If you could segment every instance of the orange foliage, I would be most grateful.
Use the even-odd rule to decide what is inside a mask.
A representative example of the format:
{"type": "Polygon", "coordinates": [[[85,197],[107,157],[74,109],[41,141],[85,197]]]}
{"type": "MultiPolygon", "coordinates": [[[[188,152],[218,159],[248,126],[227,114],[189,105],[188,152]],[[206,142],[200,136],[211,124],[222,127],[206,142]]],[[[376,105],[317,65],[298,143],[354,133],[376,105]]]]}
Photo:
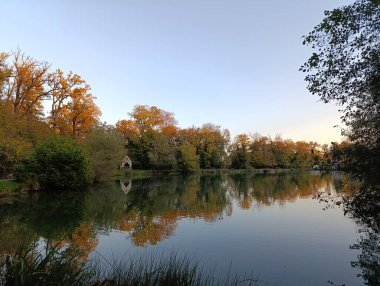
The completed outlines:
{"type": "Polygon", "coordinates": [[[83,134],[89,131],[98,121],[101,112],[97,105],[94,102],[95,97],[94,97],[89,93],[90,87],[86,86],[82,88],[76,88],[71,96],[71,100],[63,110],[60,117],[61,121],[65,123],[69,131],[74,138],[78,138],[83,134]]]}
{"type": "Polygon", "coordinates": [[[122,134],[126,140],[132,140],[138,136],[139,132],[138,126],[136,122],[132,120],[119,120],[116,124],[116,130],[122,134]]]}
{"type": "Polygon", "coordinates": [[[42,101],[48,98],[51,91],[45,88],[49,80],[49,65],[45,62],[40,62],[35,60],[28,56],[26,56],[19,50],[10,54],[2,54],[0,59],[2,67],[2,73],[4,73],[2,82],[3,86],[0,99],[1,102],[8,102],[12,103],[14,112],[18,117],[42,115],[41,114],[43,110],[42,101]],[[11,57],[11,63],[7,65],[6,60],[11,57]]]}
{"type": "Polygon", "coordinates": [[[170,126],[176,126],[177,122],[174,117],[174,114],[163,110],[155,106],[150,107],[145,105],[136,105],[130,115],[133,118],[140,129],[140,131],[144,132],[148,130],[154,130],[158,131],[165,127],[170,126]]]}

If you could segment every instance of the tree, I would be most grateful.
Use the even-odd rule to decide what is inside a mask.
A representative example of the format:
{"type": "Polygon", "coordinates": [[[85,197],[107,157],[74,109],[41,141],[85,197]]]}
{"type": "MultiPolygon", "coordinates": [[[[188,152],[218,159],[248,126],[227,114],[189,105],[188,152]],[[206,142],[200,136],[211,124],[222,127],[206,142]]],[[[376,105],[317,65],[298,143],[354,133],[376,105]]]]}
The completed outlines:
{"type": "MultiPolygon", "coordinates": [[[[325,18],[304,40],[304,44],[311,45],[315,51],[309,59],[300,69],[307,74],[308,90],[317,95],[325,102],[335,102],[340,106],[343,113],[342,120],[350,128],[344,132],[352,144],[344,145],[333,144],[330,156],[333,164],[340,169],[348,172],[362,183],[350,196],[345,197],[343,205],[346,211],[361,224],[365,224],[375,234],[379,233],[380,211],[380,179],[379,175],[380,161],[380,32],[380,0],[357,0],[352,4],[325,12],[325,18]]],[[[379,274],[378,241],[364,241],[361,247],[364,249],[359,262],[353,264],[363,269],[363,275],[366,285],[379,285],[379,274]],[[364,244],[374,246],[374,253],[368,253],[371,248],[363,247],[364,244]]]]}
{"type": "Polygon", "coordinates": [[[6,176],[12,173],[12,167],[23,159],[32,151],[35,146],[50,135],[50,131],[48,125],[44,122],[41,121],[36,118],[19,118],[14,112],[13,105],[9,102],[4,104],[0,104],[0,177],[6,176]]]}
{"type": "Polygon", "coordinates": [[[256,133],[252,138],[250,146],[250,154],[251,156],[250,161],[253,167],[258,168],[273,168],[276,163],[275,158],[272,152],[270,144],[271,143],[271,139],[265,136],[260,136],[256,133]]]}
{"type": "Polygon", "coordinates": [[[370,146],[380,144],[380,23],[380,0],[358,0],[352,4],[326,12],[324,20],[305,38],[303,44],[310,45],[315,51],[309,59],[300,69],[307,74],[308,90],[317,95],[325,102],[335,102],[342,107],[343,114],[342,120],[350,129],[344,133],[353,141],[370,146]]]}
{"type": "Polygon", "coordinates": [[[70,102],[80,94],[89,93],[90,88],[82,78],[78,75],[71,72],[66,76],[64,74],[59,68],[58,70],[50,75],[50,79],[48,83],[51,90],[51,100],[50,123],[54,131],[65,129],[67,129],[67,126],[62,126],[63,120],[61,120],[66,112],[67,115],[70,102]]]}
{"type": "Polygon", "coordinates": [[[88,133],[83,141],[84,146],[87,152],[91,166],[94,171],[94,181],[103,181],[109,179],[116,174],[121,161],[126,154],[126,150],[124,147],[124,140],[121,134],[116,131],[113,126],[99,125],[95,127],[88,133]]]}
{"type": "Polygon", "coordinates": [[[295,143],[294,155],[292,159],[292,167],[296,168],[300,168],[303,169],[312,167],[314,162],[313,151],[312,152],[314,145],[307,143],[303,141],[299,141],[295,143]]]}
{"type": "Polygon", "coordinates": [[[3,103],[7,102],[12,104],[14,113],[19,117],[32,116],[40,116],[43,112],[43,107],[42,102],[49,97],[51,91],[46,87],[49,80],[49,69],[50,67],[48,63],[38,61],[24,54],[19,50],[15,51],[10,54],[2,54],[0,57],[0,86],[2,90],[0,93],[0,102],[3,103]],[[11,63],[9,64],[5,61],[11,57],[11,63]]]}
{"type": "Polygon", "coordinates": [[[174,169],[176,166],[176,156],[175,158],[176,151],[174,147],[169,145],[169,138],[164,135],[158,135],[153,138],[152,147],[148,154],[149,158],[151,164],[154,169],[174,169]]]}
{"type": "Polygon", "coordinates": [[[148,133],[144,133],[130,141],[129,140],[127,146],[128,154],[133,163],[133,167],[136,169],[149,169],[152,167],[150,161],[149,154],[152,149],[154,137],[152,134],[148,133]]]}
{"type": "Polygon", "coordinates": [[[136,138],[139,134],[139,130],[138,126],[136,122],[132,120],[119,120],[116,124],[116,130],[122,134],[125,140],[132,140],[136,138]]]}
{"type": "Polygon", "coordinates": [[[190,144],[189,142],[185,141],[183,142],[182,142],[179,148],[178,163],[179,166],[183,172],[186,172],[195,171],[199,169],[199,159],[196,153],[196,151],[195,147],[190,144]]]}
{"type": "Polygon", "coordinates": [[[276,167],[281,168],[290,168],[291,166],[291,161],[294,155],[294,145],[293,141],[289,140],[283,140],[280,136],[276,136],[274,140],[271,141],[271,150],[275,159],[276,163],[276,167]]]}
{"type": "Polygon", "coordinates": [[[0,105],[11,104],[13,108],[13,111],[17,118],[38,119],[44,120],[45,116],[44,101],[51,101],[51,106],[50,115],[48,119],[52,128],[60,133],[68,133],[75,138],[91,129],[97,121],[101,113],[99,109],[94,102],[95,97],[90,94],[91,88],[80,76],[71,72],[66,75],[59,69],[54,72],[50,72],[50,65],[46,62],[41,62],[34,59],[18,50],[16,52],[0,54],[0,105]]]}
{"type": "Polygon", "coordinates": [[[232,145],[231,156],[231,167],[234,168],[240,169],[244,169],[248,168],[250,163],[248,151],[249,151],[250,139],[247,134],[241,134],[237,136],[236,135],[235,141],[232,145]]]}
{"type": "Polygon", "coordinates": [[[199,130],[198,128],[195,135],[196,141],[197,155],[199,156],[200,168],[205,169],[216,168],[220,168],[224,167],[227,146],[229,138],[229,134],[228,130],[222,130],[220,126],[215,125],[211,123],[208,123],[203,125],[199,130]]]}
{"type": "Polygon", "coordinates": [[[62,130],[66,129],[73,138],[79,138],[84,134],[90,131],[92,127],[94,127],[98,121],[101,114],[100,110],[94,101],[95,97],[90,93],[90,86],[86,86],[82,88],[76,88],[71,96],[71,100],[63,110],[58,120],[62,130]]]}
{"type": "Polygon", "coordinates": [[[136,105],[130,115],[134,120],[139,127],[140,132],[158,131],[165,127],[170,126],[176,126],[177,122],[174,117],[173,113],[162,110],[155,106],[150,107],[146,105],[136,105]]]}

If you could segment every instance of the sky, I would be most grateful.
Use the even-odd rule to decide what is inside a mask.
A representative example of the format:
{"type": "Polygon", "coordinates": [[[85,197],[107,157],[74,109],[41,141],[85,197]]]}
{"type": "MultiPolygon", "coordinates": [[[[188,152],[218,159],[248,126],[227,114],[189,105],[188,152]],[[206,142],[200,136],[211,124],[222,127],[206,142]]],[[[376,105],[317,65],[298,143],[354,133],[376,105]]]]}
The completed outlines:
{"type": "Polygon", "coordinates": [[[53,69],[59,68],[66,72],[72,71],[80,75],[92,88],[92,92],[102,112],[101,120],[113,124],[119,120],[127,118],[135,105],[153,105],[174,113],[180,127],[198,126],[210,122],[230,130],[232,136],[242,133],[257,133],[273,136],[278,134],[285,138],[326,143],[341,141],[340,130],[335,125],[342,126],[337,105],[320,103],[318,96],[310,94],[306,89],[305,75],[298,69],[312,53],[311,49],[302,45],[302,37],[312,30],[323,18],[323,12],[353,2],[346,0],[290,0],[106,0],[0,0],[0,52],[8,52],[19,49],[36,59],[51,63],[53,69]]]}

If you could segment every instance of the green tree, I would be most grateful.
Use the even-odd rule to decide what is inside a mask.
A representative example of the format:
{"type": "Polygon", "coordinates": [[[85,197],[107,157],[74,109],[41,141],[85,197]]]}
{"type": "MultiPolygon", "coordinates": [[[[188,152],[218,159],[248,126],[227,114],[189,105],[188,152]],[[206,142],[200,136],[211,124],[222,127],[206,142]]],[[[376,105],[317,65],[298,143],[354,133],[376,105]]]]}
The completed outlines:
{"type": "Polygon", "coordinates": [[[128,151],[124,147],[125,142],[121,134],[115,130],[112,126],[103,125],[99,125],[92,130],[85,138],[83,141],[84,146],[87,152],[95,176],[94,181],[104,181],[116,174],[121,161],[128,151]]]}
{"type": "Polygon", "coordinates": [[[182,171],[186,172],[198,170],[199,168],[199,157],[197,156],[195,147],[190,144],[189,142],[185,141],[183,142],[182,142],[179,148],[178,163],[178,165],[182,171]]]}
{"type": "Polygon", "coordinates": [[[26,160],[23,165],[18,168],[16,174],[17,179],[27,183],[31,181],[38,182],[41,188],[46,189],[82,189],[91,183],[93,179],[93,172],[90,166],[89,161],[81,147],[78,143],[70,140],[59,138],[52,138],[46,140],[37,146],[26,160]]]}
{"type": "Polygon", "coordinates": [[[144,133],[139,136],[133,139],[128,141],[127,146],[128,154],[133,163],[133,168],[138,169],[150,169],[151,165],[149,156],[149,152],[151,151],[154,138],[153,134],[149,133],[144,133]]]}
{"type": "Polygon", "coordinates": [[[176,149],[169,144],[169,138],[164,135],[156,135],[153,140],[151,149],[148,154],[151,164],[154,169],[174,169],[176,166],[176,149]]]}

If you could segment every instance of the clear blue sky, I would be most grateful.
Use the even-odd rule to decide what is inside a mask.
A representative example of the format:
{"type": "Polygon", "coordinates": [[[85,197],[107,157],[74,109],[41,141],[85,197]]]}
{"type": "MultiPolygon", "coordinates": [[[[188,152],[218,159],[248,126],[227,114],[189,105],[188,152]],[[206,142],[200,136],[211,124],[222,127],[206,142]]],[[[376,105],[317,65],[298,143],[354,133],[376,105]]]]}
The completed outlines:
{"type": "Polygon", "coordinates": [[[309,48],[302,46],[302,37],[324,18],[322,12],[353,1],[316,0],[312,1],[298,0],[229,0],[150,0],[119,1],[113,0],[64,0],[0,0],[0,51],[7,52],[19,48],[36,59],[49,61],[54,68],[60,68],[67,72],[71,70],[80,75],[91,85],[98,104],[102,111],[102,120],[113,123],[126,117],[135,104],[155,105],[167,111],[174,112],[180,127],[198,126],[208,122],[212,122],[230,130],[232,134],[258,132],[263,135],[281,134],[285,138],[311,140],[326,143],[340,140],[340,130],[332,126],[340,124],[340,116],[335,105],[318,102],[318,98],[307,91],[304,76],[298,69],[311,53],[309,48]]]}

